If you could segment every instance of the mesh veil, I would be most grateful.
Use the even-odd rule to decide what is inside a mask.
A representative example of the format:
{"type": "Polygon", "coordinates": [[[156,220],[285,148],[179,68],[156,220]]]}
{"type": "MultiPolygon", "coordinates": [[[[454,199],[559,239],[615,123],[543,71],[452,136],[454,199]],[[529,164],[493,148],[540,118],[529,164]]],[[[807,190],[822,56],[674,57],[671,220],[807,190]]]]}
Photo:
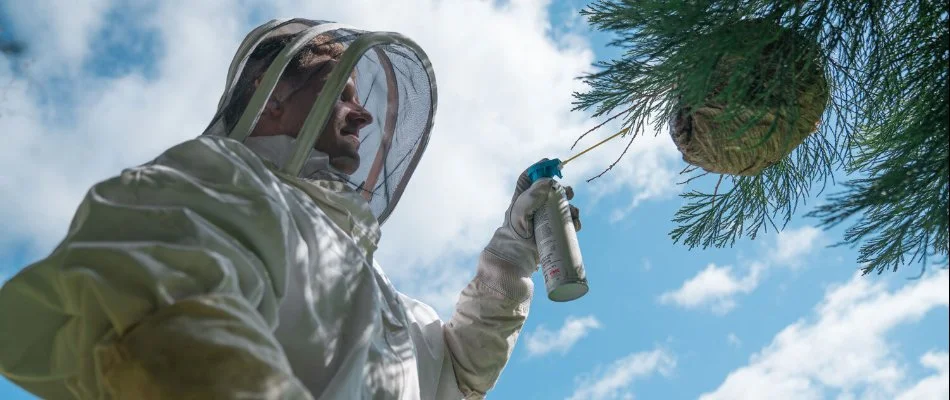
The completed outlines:
{"type": "Polygon", "coordinates": [[[323,44],[338,44],[343,51],[294,142],[294,149],[281,160],[271,160],[287,173],[305,178],[311,178],[303,165],[320,154],[313,147],[327,122],[348,78],[355,78],[357,97],[362,105],[373,117],[373,122],[360,130],[360,166],[353,174],[337,176],[363,195],[380,224],[389,216],[405,189],[426,147],[432,127],[437,101],[434,73],[426,55],[413,41],[397,33],[364,31],[333,22],[303,19],[271,20],[250,32],[240,46],[229,69],[226,85],[215,116],[204,133],[245,141],[255,125],[276,84],[296,55],[307,44],[317,39],[323,44]],[[282,37],[281,46],[257,49],[278,36],[282,37]],[[268,52],[269,63],[250,56],[268,52]],[[255,91],[248,83],[256,78],[261,80],[255,91]]]}

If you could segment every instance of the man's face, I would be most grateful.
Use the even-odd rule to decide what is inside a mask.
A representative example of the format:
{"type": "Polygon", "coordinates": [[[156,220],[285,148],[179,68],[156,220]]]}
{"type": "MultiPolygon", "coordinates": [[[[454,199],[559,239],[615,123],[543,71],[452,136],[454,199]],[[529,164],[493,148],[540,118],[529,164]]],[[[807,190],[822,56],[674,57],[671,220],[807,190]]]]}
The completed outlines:
{"type": "MultiPolygon", "coordinates": [[[[316,57],[301,78],[293,79],[281,79],[274,91],[273,98],[278,99],[276,103],[269,102],[253,136],[286,135],[297,137],[318,95],[322,90],[330,73],[338,62],[327,55],[316,57]]],[[[374,118],[358,101],[354,77],[350,76],[340,97],[335,104],[324,129],[313,148],[328,155],[332,166],[343,173],[352,174],[357,170],[360,164],[359,148],[360,144],[360,129],[371,123],[374,118]]]]}

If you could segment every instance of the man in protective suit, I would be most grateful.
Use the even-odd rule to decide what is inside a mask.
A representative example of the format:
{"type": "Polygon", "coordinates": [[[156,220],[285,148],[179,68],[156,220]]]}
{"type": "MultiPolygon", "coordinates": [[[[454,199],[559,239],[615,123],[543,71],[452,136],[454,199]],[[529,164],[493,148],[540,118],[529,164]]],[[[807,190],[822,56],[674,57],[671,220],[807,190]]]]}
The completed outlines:
{"type": "Polygon", "coordinates": [[[531,222],[534,211],[556,193],[556,183],[548,178],[531,184],[523,173],[503,221],[481,255],[475,277],[462,292],[450,321],[442,322],[431,308],[396,291],[373,258],[382,224],[395,206],[427,144],[436,102],[434,76],[426,55],[412,41],[397,34],[366,32],[330,22],[294,19],[270,21],[249,33],[232,62],[218,112],[203,136],[172,147],[154,160],[93,186],[82,202],[62,243],[46,258],[27,267],[0,288],[0,374],[34,394],[48,399],[439,399],[482,398],[495,384],[511,353],[528,312],[538,260],[531,222]]]}

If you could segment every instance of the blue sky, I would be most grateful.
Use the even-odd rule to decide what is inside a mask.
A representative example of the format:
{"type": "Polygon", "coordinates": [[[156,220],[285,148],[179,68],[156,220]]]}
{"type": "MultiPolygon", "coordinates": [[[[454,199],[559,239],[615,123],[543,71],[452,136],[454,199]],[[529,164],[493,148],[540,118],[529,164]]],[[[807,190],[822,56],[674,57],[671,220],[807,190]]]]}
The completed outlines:
{"type": "MultiPolygon", "coordinates": [[[[293,0],[270,2],[216,0],[184,8],[159,4],[133,7],[115,0],[88,0],[69,6],[50,1],[6,2],[0,5],[0,27],[13,36],[32,31],[30,64],[0,58],[0,105],[0,131],[14,139],[0,154],[0,167],[12,173],[0,180],[0,219],[12,222],[0,229],[0,280],[47,253],[62,236],[78,201],[91,184],[156,155],[162,149],[198,134],[213,112],[231,54],[247,29],[273,16],[300,16],[336,20],[373,29],[402,31],[419,42],[431,55],[440,86],[440,109],[433,141],[407,194],[385,229],[379,260],[399,288],[432,304],[447,318],[458,291],[473,274],[477,254],[501,219],[515,175],[540,157],[565,157],[573,138],[597,122],[570,110],[570,91],[580,88],[574,78],[595,60],[616,56],[605,36],[587,31],[575,12],[584,2],[523,0],[510,3],[409,1],[400,6],[367,0],[322,7],[293,0]]],[[[616,171],[588,185],[583,182],[619,155],[623,143],[611,144],[565,170],[565,182],[574,186],[585,225],[579,237],[591,284],[590,294],[572,303],[555,303],[537,295],[519,344],[490,399],[894,399],[948,399],[948,280],[946,271],[932,271],[916,282],[917,266],[886,274],[857,277],[856,250],[828,246],[841,238],[842,229],[820,231],[799,214],[782,233],[770,232],[727,249],[690,250],[669,240],[670,219],[681,204],[675,173],[683,167],[667,135],[641,137],[616,171]]],[[[31,398],[5,380],[0,380],[0,399],[31,398]]],[[[815,197],[802,211],[823,200],[815,197]]]]}

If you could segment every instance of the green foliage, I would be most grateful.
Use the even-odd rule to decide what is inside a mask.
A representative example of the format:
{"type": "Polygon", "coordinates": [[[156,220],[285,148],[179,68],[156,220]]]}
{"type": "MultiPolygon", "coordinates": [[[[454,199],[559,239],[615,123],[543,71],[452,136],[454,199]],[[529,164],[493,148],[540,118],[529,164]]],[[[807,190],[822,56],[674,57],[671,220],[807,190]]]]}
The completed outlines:
{"type": "Polygon", "coordinates": [[[593,110],[596,117],[619,112],[628,127],[639,128],[649,119],[660,132],[681,107],[692,108],[711,100],[729,107],[736,104],[794,111],[796,81],[810,78],[802,74],[814,62],[824,71],[832,92],[820,128],[784,160],[753,177],[708,176],[692,168],[690,179],[719,179],[712,193],[693,189],[683,194],[687,202],[674,217],[673,239],[690,247],[730,246],[743,236],[753,238],[767,228],[782,229],[805,201],[827,187],[836,171],[848,172],[853,178],[810,214],[827,228],[855,218],[840,244],[860,247],[859,261],[867,265],[863,272],[894,270],[903,263],[926,262],[928,256],[947,256],[948,245],[948,102],[949,39],[946,1],[823,0],[807,1],[746,1],[600,0],[582,11],[594,28],[617,35],[611,44],[625,51],[619,59],[596,63],[598,71],[583,77],[591,90],[576,94],[575,110],[593,110]],[[758,29],[749,21],[763,21],[780,25],[783,29],[758,29]],[[731,74],[720,77],[724,61],[731,62],[731,74]],[[767,73],[761,73],[762,64],[770,66],[767,73]]]}
{"type": "Polygon", "coordinates": [[[904,22],[888,30],[880,32],[882,45],[872,50],[870,68],[881,72],[869,75],[867,86],[876,88],[866,102],[863,123],[867,128],[855,133],[857,154],[847,171],[867,176],[844,184],[847,190],[830,198],[832,203],[818,207],[811,215],[820,217],[824,226],[835,225],[852,216],[858,216],[858,222],[846,232],[845,241],[851,243],[862,242],[859,261],[869,264],[864,273],[877,269],[879,273],[888,268],[896,270],[899,265],[908,261],[925,260],[928,255],[946,255],[948,250],[948,161],[948,139],[950,132],[948,69],[950,42],[947,27],[946,3],[929,10],[916,10],[908,5],[902,5],[894,17],[907,17],[904,22]]]}

